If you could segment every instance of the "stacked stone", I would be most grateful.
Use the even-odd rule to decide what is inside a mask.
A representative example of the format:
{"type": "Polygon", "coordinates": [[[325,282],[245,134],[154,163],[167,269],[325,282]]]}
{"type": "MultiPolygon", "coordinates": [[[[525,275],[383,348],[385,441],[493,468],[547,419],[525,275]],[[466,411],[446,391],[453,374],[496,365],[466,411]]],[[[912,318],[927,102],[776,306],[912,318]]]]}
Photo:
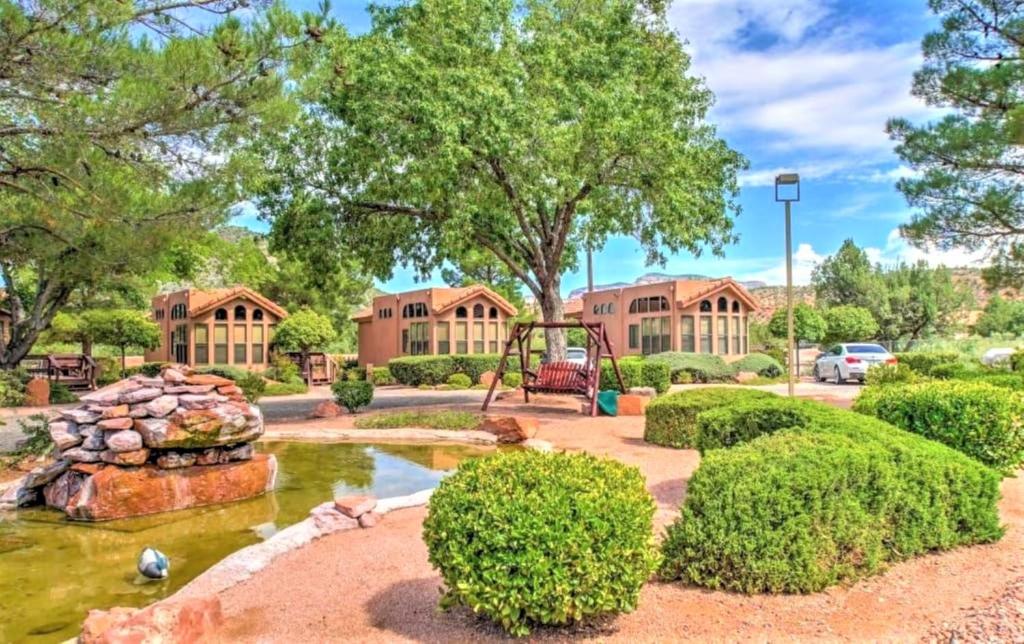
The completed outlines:
{"type": "Polygon", "coordinates": [[[49,430],[58,453],[56,462],[49,467],[32,472],[22,484],[22,503],[38,497],[40,487],[47,505],[73,513],[72,509],[86,480],[107,467],[170,470],[219,465],[254,459],[252,443],[264,432],[260,409],[245,400],[241,389],[231,380],[211,374],[196,374],[183,367],[166,367],[157,378],[137,375],[81,397],[78,407],[61,412],[59,417],[49,423],[49,430]]]}

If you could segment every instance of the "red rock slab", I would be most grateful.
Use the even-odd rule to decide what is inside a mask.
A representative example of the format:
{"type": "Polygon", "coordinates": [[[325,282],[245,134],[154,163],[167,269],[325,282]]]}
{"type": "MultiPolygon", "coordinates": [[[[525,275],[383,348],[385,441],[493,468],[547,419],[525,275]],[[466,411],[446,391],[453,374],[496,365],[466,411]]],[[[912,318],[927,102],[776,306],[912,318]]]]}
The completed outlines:
{"type": "Polygon", "coordinates": [[[374,497],[366,496],[348,496],[335,500],[335,508],[344,515],[353,518],[357,518],[373,510],[376,506],[377,502],[374,497]]]}
{"type": "Polygon", "coordinates": [[[487,416],[479,429],[496,435],[500,443],[519,443],[536,436],[539,425],[537,418],[520,416],[487,416]]]}
{"type": "Polygon", "coordinates": [[[641,416],[645,415],[646,407],[650,399],[644,396],[628,394],[618,396],[618,416],[641,416]]]}
{"type": "Polygon", "coordinates": [[[67,505],[66,512],[70,518],[85,521],[100,521],[138,516],[237,501],[257,496],[272,488],[276,477],[277,463],[273,455],[257,454],[250,460],[212,466],[167,470],[151,465],[134,468],[107,467],[88,479],[67,505]]]}
{"type": "MultiPolygon", "coordinates": [[[[123,417],[107,418],[99,421],[97,424],[100,429],[108,431],[115,431],[131,429],[133,427],[134,421],[125,414],[123,417]]],[[[127,407],[127,405],[122,406],[127,407]]]]}
{"type": "Polygon", "coordinates": [[[121,404],[102,408],[101,417],[103,419],[111,419],[128,416],[130,412],[129,404],[121,404]]]}
{"type": "Polygon", "coordinates": [[[188,385],[213,385],[218,387],[221,386],[230,386],[236,384],[232,380],[212,374],[194,374],[186,377],[185,382],[188,385]]]}
{"type": "Polygon", "coordinates": [[[33,378],[25,385],[25,398],[24,405],[31,407],[40,407],[49,405],[50,393],[50,385],[48,380],[41,378],[33,378]]]}
{"type": "Polygon", "coordinates": [[[107,611],[91,609],[83,626],[79,642],[86,644],[120,644],[150,642],[198,642],[205,641],[223,625],[223,614],[220,600],[216,595],[185,600],[160,602],[142,609],[116,607],[107,611]]]}

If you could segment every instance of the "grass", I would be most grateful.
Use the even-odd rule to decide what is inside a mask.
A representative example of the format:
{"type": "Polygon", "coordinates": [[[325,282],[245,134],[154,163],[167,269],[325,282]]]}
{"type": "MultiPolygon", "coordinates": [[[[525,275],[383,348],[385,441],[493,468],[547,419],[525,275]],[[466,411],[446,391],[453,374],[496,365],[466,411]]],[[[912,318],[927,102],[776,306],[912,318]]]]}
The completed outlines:
{"type": "Polygon", "coordinates": [[[308,388],[305,383],[299,382],[295,383],[273,382],[268,382],[262,396],[280,396],[302,394],[307,392],[308,388]]]}
{"type": "Polygon", "coordinates": [[[355,419],[355,428],[363,429],[417,428],[447,430],[472,430],[478,428],[481,422],[481,416],[475,413],[462,411],[442,410],[438,411],[400,411],[362,416],[355,419]]]}

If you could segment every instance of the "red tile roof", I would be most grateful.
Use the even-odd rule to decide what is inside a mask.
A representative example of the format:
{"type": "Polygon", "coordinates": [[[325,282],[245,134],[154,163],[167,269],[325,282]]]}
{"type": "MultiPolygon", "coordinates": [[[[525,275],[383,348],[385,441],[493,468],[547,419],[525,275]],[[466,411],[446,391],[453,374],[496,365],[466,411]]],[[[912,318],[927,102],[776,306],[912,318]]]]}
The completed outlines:
{"type": "MultiPolygon", "coordinates": [[[[518,313],[517,309],[504,298],[484,285],[475,285],[467,287],[446,287],[426,289],[425,294],[429,302],[433,314],[440,314],[477,295],[482,295],[494,303],[508,315],[513,316],[518,313]]],[[[373,317],[373,306],[362,308],[350,317],[356,322],[370,321],[373,317]]],[[[397,295],[402,299],[406,299],[408,295],[424,291],[411,291],[397,295]]]]}

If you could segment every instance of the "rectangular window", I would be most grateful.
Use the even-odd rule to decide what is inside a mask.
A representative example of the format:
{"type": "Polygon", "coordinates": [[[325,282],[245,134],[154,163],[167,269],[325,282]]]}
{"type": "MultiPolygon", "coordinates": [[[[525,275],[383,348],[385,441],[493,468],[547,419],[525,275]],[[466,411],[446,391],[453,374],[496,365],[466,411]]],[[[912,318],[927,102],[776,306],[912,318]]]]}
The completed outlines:
{"type": "Polygon", "coordinates": [[[228,329],[227,325],[219,324],[214,326],[214,360],[215,364],[228,364],[228,329]]]}
{"type": "Polygon", "coordinates": [[[640,333],[640,329],[639,325],[629,325],[628,329],[629,339],[629,349],[635,349],[640,348],[640,343],[639,339],[640,333]]]}
{"type": "Polygon", "coordinates": [[[209,342],[208,325],[194,325],[195,353],[195,360],[196,364],[209,364],[209,342]]]}
{"type": "Polygon", "coordinates": [[[234,364],[245,364],[247,357],[247,333],[245,324],[234,325],[234,364]]]}
{"type": "Polygon", "coordinates": [[[489,353],[493,354],[497,354],[499,350],[498,347],[499,343],[498,339],[499,335],[499,326],[497,322],[491,322],[489,325],[490,340],[489,341],[489,353]]]}
{"type": "Polygon", "coordinates": [[[743,321],[743,331],[742,333],[743,351],[744,354],[748,353],[748,318],[744,316],[743,321]]]}
{"type": "Polygon", "coordinates": [[[409,354],[410,352],[409,341],[410,343],[410,335],[408,329],[403,329],[401,333],[402,343],[402,354],[409,354]]]}
{"type": "Polygon", "coordinates": [[[264,338],[264,328],[261,324],[252,328],[252,364],[265,364],[264,338]]]}
{"type": "Polygon", "coordinates": [[[403,332],[403,340],[407,338],[408,350],[407,352],[413,355],[425,355],[430,353],[429,340],[429,323],[425,322],[410,323],[409,329],[403,332]]]}
{"type": "Polygon", "coordinates": [[[465,322],[456,322],[455,332],[456,350],[456,354],[468,354],[468,324],[465,322]]]}
{"type": "Polygon", "coordinates": [[[438,323],[436,328],[438,352],[439,355],[446,355],[450,354],[450,323],[446,322],[438,323]]]}
{"type": "Polygon", "coordinates": [[[733,316],[732,321],[732,343],[733,351],[737,353],[747,353],[744,351],[740,352],[741,342],[740,338],[741,336],[740,320],[739,316],[733,316]]]}
{"type": "Polygon", "coordinates": [[[728,316],[718,316],[718,351],[719,355],[726,355],[729,353],[728,316]]]}
{"type": "Polygon", "coordinates": [[[681,328],[681,351],[690,353],[695,352],[695,320],[693,316],[683,316],[681,328]]]}
{"type": "Polygon", "coordinates": [[[670,342],[670,318],[666,317],[658,318],[644,318],[641,322],[641,350],[644,355],[660,353],[671,349],[670,342]]]}
{"type": "Polygon", "coordinates": [[[712,320],[711,316],[701,316],[700,321],[700,352],[711,354],[713,349],[712,340],[712,320]]]}
{"type": "Polygon", "coordinates": [[[474,336],[473,350],[475,354],[483,354],[485,351],[484,326],[484,322],[474,322],[473,332],[474,336]]]}

